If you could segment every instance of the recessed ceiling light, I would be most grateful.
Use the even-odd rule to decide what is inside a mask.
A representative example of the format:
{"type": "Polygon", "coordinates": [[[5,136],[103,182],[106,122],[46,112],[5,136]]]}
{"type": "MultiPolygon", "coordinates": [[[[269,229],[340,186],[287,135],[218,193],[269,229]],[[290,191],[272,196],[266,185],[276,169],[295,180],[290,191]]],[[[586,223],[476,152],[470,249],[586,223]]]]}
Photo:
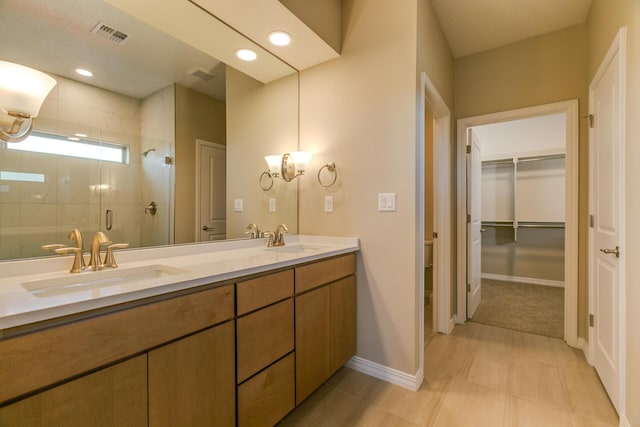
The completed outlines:
{"type": "Polygon", "coordinates": [[[79,133],[75,133],[74,135],[79,138],[87,138],[88,135],[87,134],[79,133]]]}
{"type": "Polygon", "coordinates": [[[236,51],[236,56],[240,59],[246,61],[252,61],[256,59],[257,58],[257,54],[253,51],[249,49],[240,49],[236,51]]]}
{"type": "Polygon", "coordinates": [[[79,141],[80,139],[76,137],[68,137],[67,139],[71,141],[79,141]]]}
{"type": "Polygon", "coordinates": [[[269,41],[273,44],[277,46],[285,46],[290,44],[292,39],[292,37],[287,33],[283,31],[274,31],[268,34],[269,41]]]}
{"type": "Polygon", "coordinates": [[[81,75],[86,77],[90,77],[94,75],[93,74],[91,71],[84,69],[79,68],[75,70],[76,72],[77,73],[81,75]]]}

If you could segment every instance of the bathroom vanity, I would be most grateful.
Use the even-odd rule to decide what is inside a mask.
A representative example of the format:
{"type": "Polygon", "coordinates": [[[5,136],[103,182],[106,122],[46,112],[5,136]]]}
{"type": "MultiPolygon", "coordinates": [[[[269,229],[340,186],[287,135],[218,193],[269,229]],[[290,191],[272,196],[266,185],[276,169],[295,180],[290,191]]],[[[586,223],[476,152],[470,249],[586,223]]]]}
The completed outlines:
{"type": "MultiPolygon", "coordinates": [[[[46,270],[60,265],[61,259],[33,260],[24,262],[51,264],[34,267],[31,275],[0,277],[0,426],[75,425],[136,426],[202,425],[231,426],[274,425],[317,388],[356,353],[356,309],[355,253],[359,248],[357,239],[304,236],[287,236],[287,247],[264,248],[259,241],[241,241],[122,252],[119,270],[73,274],[46,270]]],[[[17,266],[6,265],[5,272],[17,266]]]]}

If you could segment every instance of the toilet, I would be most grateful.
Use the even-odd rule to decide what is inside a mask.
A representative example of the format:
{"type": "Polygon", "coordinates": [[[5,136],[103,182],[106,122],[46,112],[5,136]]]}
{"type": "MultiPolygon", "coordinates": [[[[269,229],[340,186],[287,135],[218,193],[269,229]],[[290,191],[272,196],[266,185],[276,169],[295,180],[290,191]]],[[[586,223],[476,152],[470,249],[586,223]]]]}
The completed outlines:
{"type": "Polygon", "coordinates": [[[431,240],[425,240],[424,243],[424,264],[425,268],[432,268],[433,264],[433,241],[431,240]]]}
{"type": "Polygon", "coordinates": [[[425,278],[424,282],[425,290],[424,294],[425,296],[425,303],[428,304],[430,303],[433,292],[433,240],[424,240],[424,254],[425,278]]]}

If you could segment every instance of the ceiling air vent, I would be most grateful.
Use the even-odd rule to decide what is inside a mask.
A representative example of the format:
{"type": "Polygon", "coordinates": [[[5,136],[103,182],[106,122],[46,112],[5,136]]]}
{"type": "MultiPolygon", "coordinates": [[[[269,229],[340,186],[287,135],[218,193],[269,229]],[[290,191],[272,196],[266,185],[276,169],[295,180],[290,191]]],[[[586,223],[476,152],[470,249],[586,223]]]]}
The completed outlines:
{"type": "Polygon", "coordinates": [[[118,45],[122,45],[128,40],[129,36],[125,33],[116,29],[110,25],[103,22],[98,22],[91,32],[109,40],[118,44],[118,45]]]}
{"type": "Polygon", "coordinates": [[[216,74],[213,74],[201,68],[197,68],[188,72],[188,74],[198,77],[203,80],[206,81],[210,80],[216,76],[216,74]]]}

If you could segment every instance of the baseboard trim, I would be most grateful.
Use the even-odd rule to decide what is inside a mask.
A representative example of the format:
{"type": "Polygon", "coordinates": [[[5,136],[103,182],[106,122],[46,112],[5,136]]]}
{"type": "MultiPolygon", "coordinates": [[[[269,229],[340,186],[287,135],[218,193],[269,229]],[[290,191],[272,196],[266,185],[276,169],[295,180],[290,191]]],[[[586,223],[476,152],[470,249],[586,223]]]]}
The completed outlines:
{"type": "Polygon", "coordinates": [[[541,285],[543,286],[560,287],[564,288],[564,281],[559,281],[544,279],[533,278],[516,276],[510,276],[487,273],[482,273],[480,278],[484,279],[515,282],[529,284],[541,285]]]}
{"type": "Polygon", "coordinates": [[[449,320],[448,325],[448,329],[447,334],[451,334],[456,324],[456,316],[452,316],[449,320]]]}
{"type": "Polygon", "coordinates": [[[589,351],[590,349],[587,341],[583,338],[578,338],[576,342],[576,347],[582,350],[585,357],[585,358],[590,365],[592,365],[589,351]]]}
{"type": "Polygon", "coordinates": [[[625,414],[623,414],[620,418],[619,423],[619,427],[631,427],[631,423],[630,422],[627,418],[625,414]]]}
{"type": "Polygon", "coordinates": [[[420,387],[423,381],[424,376],[422,367],[417,371],[415,375],[411,375],[394,369],[368,360],[354,355],[346,364],[347,367],[382,380],[412,391],[417,391],[420,387]]]}

